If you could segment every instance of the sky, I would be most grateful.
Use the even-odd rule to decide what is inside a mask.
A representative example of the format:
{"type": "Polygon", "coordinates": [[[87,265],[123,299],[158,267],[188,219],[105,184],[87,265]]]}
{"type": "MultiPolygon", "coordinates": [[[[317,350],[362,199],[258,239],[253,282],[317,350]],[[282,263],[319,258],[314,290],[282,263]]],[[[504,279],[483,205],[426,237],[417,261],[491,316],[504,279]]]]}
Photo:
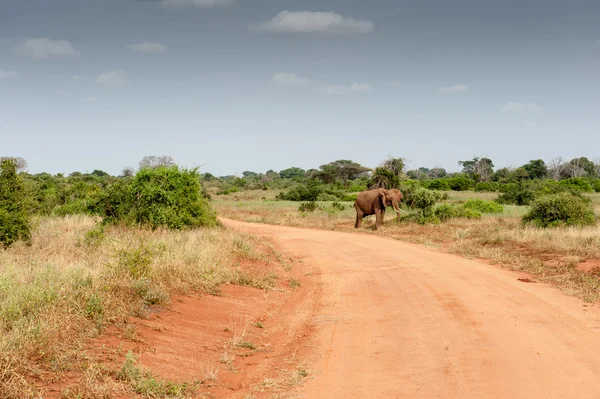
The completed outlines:
{"type": "Polygon", "coordinates": [[[491,158],[497,167],[518,166],[536,158],[600,157],[600,0],[305,0],[0,0],[0,156],[23,156],[28,162],[30,172],[67,173],[100,169],[116,175],[127,165],[136,166],[145,155],[170,155],[181,165],[217,175],[241,174],[244,170],[262,172],[296,166],[308,169],[339,159],[350,159],[374,168],[389,155],[408,159],[410,168],[440,166],[452,171],[461,169],[456,162],[482,155],[491,158]]]}

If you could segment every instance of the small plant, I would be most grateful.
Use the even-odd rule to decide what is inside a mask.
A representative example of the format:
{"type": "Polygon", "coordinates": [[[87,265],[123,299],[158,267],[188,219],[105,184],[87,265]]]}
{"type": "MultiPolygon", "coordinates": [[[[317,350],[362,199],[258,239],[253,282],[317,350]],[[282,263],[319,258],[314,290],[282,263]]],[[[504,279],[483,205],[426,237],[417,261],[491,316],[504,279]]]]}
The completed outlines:
{"type": "Polygon", "coordinates": [[[124,272],[134,279],[138,279],[142,277],[146,277],[150,275],[152,270],[151,268],[152,260],[154,255],[150,249],[142,244],[137,249],[127,250],[122,250],[118,252],[118,269],[124,272]]]}
{"type": "Polygon", "coordinates": [[[344,204],[340,203],[340,202],[336,200],[332,203],[332,207],[334,210],[343,211],[345,208],[344,204]]]}
{"type": "Polygon", "coordinates": [[[301,212],[314,212],[317,208],[318,207],[316,202],[312,201],[310,202],[305,202],[301,203],[298,209],[301,212]]]}
{"type": "Polygon", "coordinates": [[[256,321],[252,324],[257,328],[262,329],[264,328],[264,324],[263,323],[259,321],[256,321]]]}
{"type": "Polygon", "coordinates": [[[104,225],[99,224],[93,228],[86,233],[83,241],[85,246],[94,248],[99,246],[105,238],[104,225]]]}
{"type": "Polygon", "coordinates": [[[85,306],[85,313],[88,318],[95,320],[99,320],[103,315],[104,311],[101,298],[95,294],[89,297],[85,306]]]}
{"type": "Polygon", "coordinates": [[[561,193],[542,197],[533,203],[530,210],[522,219],[523,223],[532,225],[543,228],[561,226],[591,226],[596,224],[597,220],[591,201],[580,198],[567,193],[561,193]]]}
{"type": "Polygon", "coordinates": [[[294,289],[300,287],[301,285],[298,279],[294,278],[290,278],[289,282],[289,286],[294,289]]]}
{"type": "Polygon", "coordinates": [[[251,350],[255,350],[256,349],[256,345],[251,342],[247,341],[242,341],[238,343],[237,346],[241,348],[246,348],[251,350]]]}

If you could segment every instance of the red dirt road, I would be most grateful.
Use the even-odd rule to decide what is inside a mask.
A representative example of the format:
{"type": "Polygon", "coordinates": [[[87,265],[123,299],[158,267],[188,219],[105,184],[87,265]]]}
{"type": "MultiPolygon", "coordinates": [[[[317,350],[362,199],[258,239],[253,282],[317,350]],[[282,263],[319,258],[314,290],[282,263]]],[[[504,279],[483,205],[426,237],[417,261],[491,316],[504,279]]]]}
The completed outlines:
{"type": "Polygon", "coordinates": [[[304,398],[565,398],[600,398],[600,311],[545,284],[519,281],[524,275],[419,246],[374,236],[245,223],[223,219],[225,224],[239,230],[273,239],[283,252],[303,258],[305,263],[318,268],[323,291],[322,304],[310,321],[316,332],[312,340],[314,357],[309,359],[310,375],[298,395],[304,398]]]}

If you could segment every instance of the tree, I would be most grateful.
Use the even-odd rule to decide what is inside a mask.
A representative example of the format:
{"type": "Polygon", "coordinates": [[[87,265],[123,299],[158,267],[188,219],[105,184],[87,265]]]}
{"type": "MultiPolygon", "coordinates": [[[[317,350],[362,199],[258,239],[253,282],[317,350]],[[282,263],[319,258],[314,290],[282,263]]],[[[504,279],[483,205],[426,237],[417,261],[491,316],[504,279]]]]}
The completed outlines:
{"type": "Polygon", "coordinates": [[[389,155],[386,160],[381,163],[380,167],[384,168],[395,174],[396,176],[400,176],[403,172],[406,165],[406,160],[403,158],[396,158],[389,155]]]}
{"type": "Polygon", "coordinates": [[[92,170],[94,171],[90,174],[97,176],[102,177],[110,175],[108,173],[101,170],[92,170]]]}
{"type": "Polygon", "coordinates": [[[528,172],[529,178],[534,179],[541,179],[545,178],[548,174],[548,169],[544,161],[540,159],[535,160],[531,160],[525,165],[522,168],[528,172]]]}
{"type": "Polygon", "coordinates": [[[242,173],[243,177],[249,178],[258,176],[259,175],[255,172],[249,171],[245,171],[242,173]]]}
{"type": "Polygon", "coordinates": [[[439,167],[435,167],[429,171],[429,177],[433,179],[442,178],[446,176],[447,176],[447,171],[443,168],[439,167]]]}
{"type": "Polygon", "coordinates": [[[338,160],[321,166],[318,176],[324,183],[333,183],[340,180],[346,188],[348,186],[348,182],[366,174],[370,169],[350,160],[338,160]]]}
{"type": "Polygon", "coordinates": [[[144,168],[155,169],[161,167],[171,167],[175,165],[174,159],[170,156],[162,155],[164,156],[146,156],[139,162],[140,169],[144,168]]]}
{"type": "Polygon", "coordinates": [[[493,169],[494,165],[491,159],[487,158],[482,158],[476,157],[471,160],[465,161],[460,161],[457,163],[463,167],[463,173],[467,174],[470,178],[476,181],[480,181],[484,182],[489,181],[493,173],[493,169]]]}
{"type": "Polygon", "coordinates": [[[11,158],[2,158],[0,161],[0,244],[6,248],[19,240],[29,241],[31,236],[29,218],[27,214],[25,201],[26,197],[25,189],[21,180],[17,173],[17,162],[11,158]]]}
{"type": "Polygon", "coordinates": [[[387,168],[379,167],[375,171],[368,185],[370,189],[383,188],[388,189],[399,188],[400,182],[399,177],[387,168]]]}
{"type": "Polygon", "coordinates": [[[121,174],[122,177],[131,177],[135,175],[135,169],[131,166],[125,166],[122,171],[121,174]]]}
{"type": "Polygon", "coordinates": [[[549,162],[548,172],[552,179],[556,180],[560,180],[565,172],[566,168],[565,162],[563,158],[561,157],[556,157],[552,159],[549,162]]]}
{"type": "Polygon", "coordinates": [[[299,178],[304,177],[304,176],[306,172],[301,168],[297,167],[290,167],[292,168],[285,169],[279,172],[281,178],[288,179],[299,178]]]}
{"type": "Polygon", "coordinates": [[[575,158],[570,161],[571,169],[571,177],[579,177],[588,176],[595,177],[596,167],[595,169],[595,164],[586,157],[582,157],[578,158],[575,158]],[[578,176],[573,175],[578,173],[578,176]]]}
{"type": "Polygon", "coordinates": [[[273,170],[268,170],[262,178],[263,181],[271,181],[279,179],[280,177],[279,173],[278,173],[273,170]]]}
{"type": "Polygon", "coordinates": [[[28,164],[27,162],[24,158],[20,157],[2,157],[1,159],[0,157],[0,161],[7,159],[7,160],[11,160],[14,164],[17,172],[26,172],[28,168],[28,164]]]}

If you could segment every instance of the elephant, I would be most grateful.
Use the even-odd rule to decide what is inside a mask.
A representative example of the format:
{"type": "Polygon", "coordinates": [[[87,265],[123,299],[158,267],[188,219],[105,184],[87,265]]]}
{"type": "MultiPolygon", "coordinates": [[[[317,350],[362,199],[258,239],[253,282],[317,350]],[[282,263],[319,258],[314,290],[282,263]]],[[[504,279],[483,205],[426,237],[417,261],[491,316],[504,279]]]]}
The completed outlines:
{"type": "Polygon", "coordinates": [[[363,216],[376,215],[376,222],[375,229],[377,230],[383,222],[386,206],[392,206],[396,213],[399,221],[401,211],[399,207],[399,204],[403,198],[403,194],[398,189],[387,190],[382,188],[364,191],[358,194],[356,201],[354,203],[354,207],[356,211],[356,219],[355,228],[360,228],[363,216]]]}

